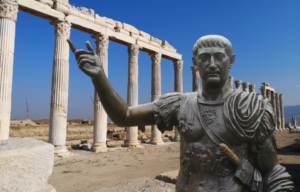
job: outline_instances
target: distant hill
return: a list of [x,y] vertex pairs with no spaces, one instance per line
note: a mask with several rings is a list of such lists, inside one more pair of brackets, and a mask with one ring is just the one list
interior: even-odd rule
[[296,116],[297,120],[297,124],[300,124],[300,105],[295,105],[297,106],[286,106],[284,107],[285,119],[285,123],[292,123],[292,119],[291,121],[292,116]]

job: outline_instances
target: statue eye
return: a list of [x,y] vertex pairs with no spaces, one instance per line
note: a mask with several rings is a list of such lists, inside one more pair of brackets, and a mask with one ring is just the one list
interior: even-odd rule
[[203,62],[207,60],[207,55],[200,55],[199,58],[199,60]]
[[219,53],[216,55],[216,59],[220,61],[222,61],[225,56],[223,54]]

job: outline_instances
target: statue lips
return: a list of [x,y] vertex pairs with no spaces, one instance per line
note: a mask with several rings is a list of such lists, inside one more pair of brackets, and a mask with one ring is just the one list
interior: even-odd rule
[[207,77],[218,77],[220,74],[220,72],[218,71],[208,71],[205,73]]

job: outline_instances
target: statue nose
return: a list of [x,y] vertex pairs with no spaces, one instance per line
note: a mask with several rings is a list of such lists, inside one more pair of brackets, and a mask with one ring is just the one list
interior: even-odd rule
[[211,56],[210,62],[209,69],[213,70],[217,68],[217,66],[215,64],[214,56]]

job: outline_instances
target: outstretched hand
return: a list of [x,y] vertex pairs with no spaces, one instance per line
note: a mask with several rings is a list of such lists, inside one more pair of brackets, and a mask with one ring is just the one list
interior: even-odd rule
[[103,72],[102,63],[99,58],[98,56],[95,52],[91,45],[89,41],[86,42],[87,49],[91,51],[92,52],[89,52],[85,50],[77,50],[74,45],[72,41],[69,39],[67,39],[67,41],[72,51],[75,55],[75,56],[78,66],[84,73],[92,78],[97,77],[102,70]]

